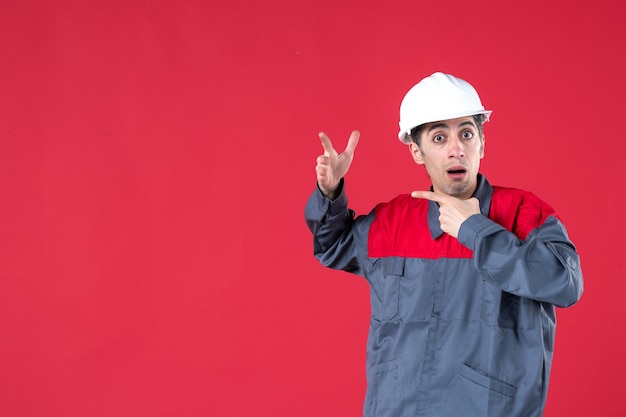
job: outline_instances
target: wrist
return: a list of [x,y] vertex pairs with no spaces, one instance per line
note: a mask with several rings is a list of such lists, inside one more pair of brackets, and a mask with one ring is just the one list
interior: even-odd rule
[[318,188],[323,195],[327,198],[331,200],[335,200],[339,195],[341,192],[341,187],[342,181],[338,182],[334,187],[326,187],[322,185],[318,182]]

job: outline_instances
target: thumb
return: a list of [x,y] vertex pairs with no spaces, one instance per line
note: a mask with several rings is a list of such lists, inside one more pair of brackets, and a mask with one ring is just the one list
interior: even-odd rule
[[354,151],[359,141],[360,136],[360,132],[358,130],[354,130],[351,134],[349,138],[348,143],[344,152],[352,154]]

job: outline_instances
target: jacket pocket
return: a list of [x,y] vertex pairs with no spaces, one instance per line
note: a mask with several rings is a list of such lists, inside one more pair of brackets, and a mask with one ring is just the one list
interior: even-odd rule
[[382,415],[393,415],[394,408],[397,407],[397,403],[398,367],[396,359],[391,361],[375,365],[367,369],[367,383],[368,381],[364,412],[364,417],[372,417]]
[[401,293],[400,289],[401,283],[401,279],[404,274],[405,258],[390,257],[382,259],[383,272],[384,278],[383,286],[382,317],[382,321],[395,321],[400,319],[400,305]]
[[454,379],[442,406],[443,415],[450,416],[483,416],[487,414],[495,416],[509,416],[512,409],[513,401],[517,388],[511,384],[489,375],[482,371],[463,364]]
[[464,363],[459,371],[460,376],[472,382],[490,390],[497,392],[508,397],[513,397],[517,387],[492,377],[483,372],[466,365]]

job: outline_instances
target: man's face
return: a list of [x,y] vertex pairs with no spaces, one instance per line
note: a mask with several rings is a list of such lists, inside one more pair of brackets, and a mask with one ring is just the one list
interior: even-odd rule
[[411,153],[416,163],[424,165],[433,185],[434,193],[446,194],[462,199],[466,199],[471,197],[476,188],[480,161],[484,155],[484,136],[479,138],[479,130],[472,116],[429,123],[423,127],[421,139],[421,147],[414,143],[409,144]]

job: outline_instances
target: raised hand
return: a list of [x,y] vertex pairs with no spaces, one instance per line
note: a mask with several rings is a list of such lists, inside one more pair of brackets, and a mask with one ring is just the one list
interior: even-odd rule
[[466,219],[475,214],[480,214],[479,200],[473,197],[466,200],[462,200],[452,196],[443,194],[439,194],[429,191],[412,191],[411,196],[415,198],[421,198],[430,200],[439,203],[439,208],[440,214],[439,219],[442,231],[458,239],[459,230],[461,225]]
[[341,154],[334,149],[329,137],[323,132],[318,133],[324,150],[323,154],[317,157],[317,161],[316,170],[318,186],[324,195],[329,198],[334,199],[338,187],[341,180],[347,173],[353,159],[355,149],[359,140],[360,132],[354,130],[350,136],[346,148]]

